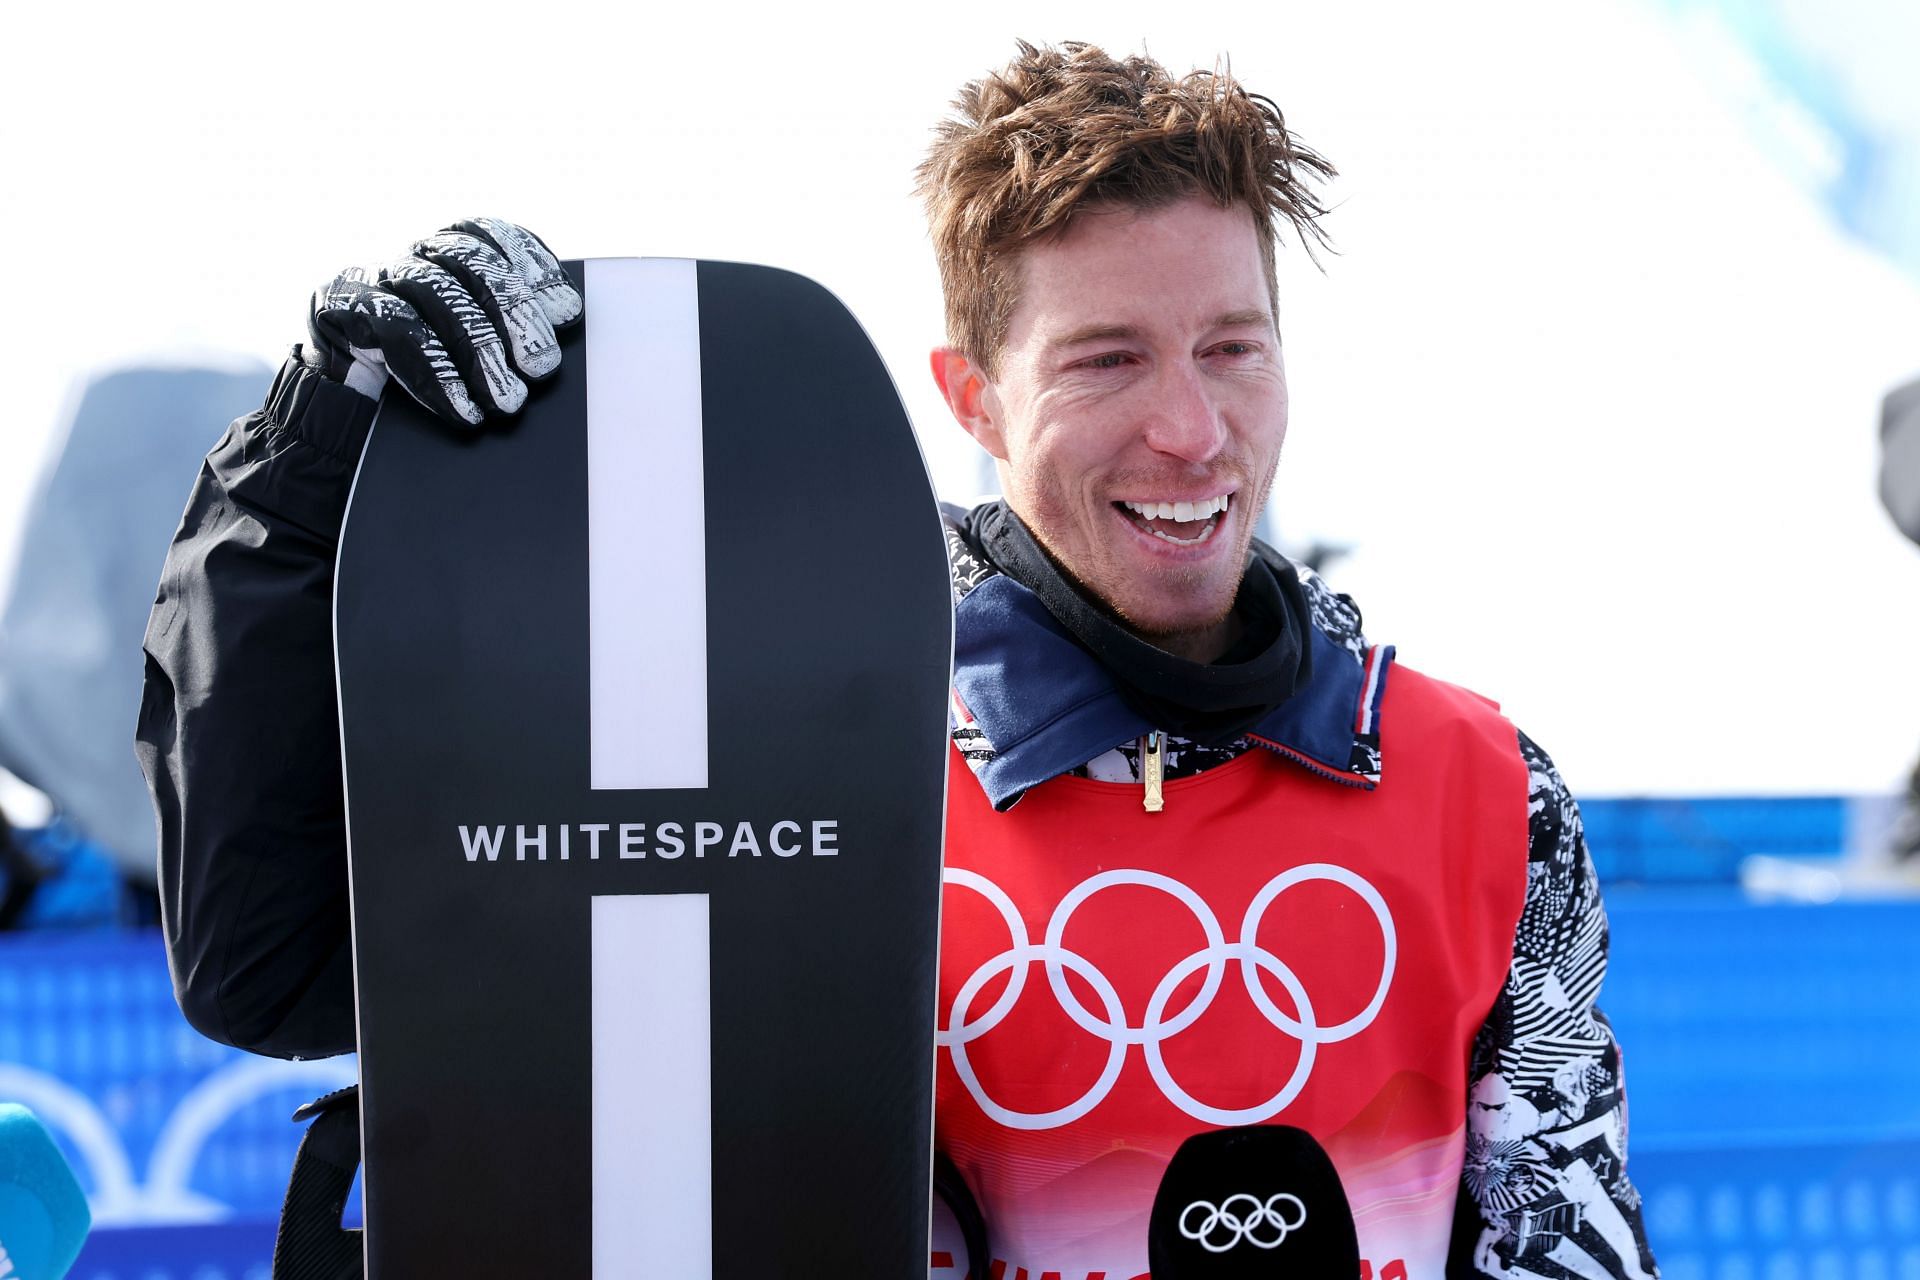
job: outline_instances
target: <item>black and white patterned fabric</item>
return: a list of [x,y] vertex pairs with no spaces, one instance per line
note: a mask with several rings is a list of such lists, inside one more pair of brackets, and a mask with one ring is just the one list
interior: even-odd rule
[[511,348],[514,365],[536,378],[547,376],[558,366],[560,355],[553,322],[541,306],[529,283],[488,243],[465,233],[444,231],[413,245],[412,256],[444,271],[482,308],[490,324]]
[[[1544,751],[1521,733],[1516,744],[1529,772],[1529,854],[1527,888],[1506,986],[1476,1039],[1472,1057],[1466,1154],[1455,1230],[1454,1257],[1469,1273],[1517,1280],[1570,1280],[1574,1277],[1655,1280],[1659,1274],[1645,1239],[1639,1196],[1626,1176],[1626,1103],[1619,1054],[1610,1025],[1595,1003],[1606,970],[1607,924],[1576,804]],[[1358,607],[1305,566],[1296,564],[1314,625],[1363,666],[1369,649]],[[1161,757],[1165,780],[1193,776],[1255,748],[1247,738],[1216,748],[1168,737]],[[956,602],[996,572],[949,522],[947,536]],[[1074,768],[1073,775],[1114,782],[1141,781],[1141,745],[1133,742]],[[990,741],[956,698],[951,735],[963,757],[975,770],[995,756]],[[1372,775],[1380,771],[1378,738],[1356,745],[1370,755]]]
[[582,295],[543,240],[525,228],[503,219],[480,217],[455,222],[445,231],[476,237],[504,256],[511,271],[525,281],[536,302],[554,326],[564,326],[579,318],[584,306]]
[[380,268],[347,268],[314,293],[309,309],[307,358],[328,377],[368,397],[377,399],[389,375],[431,412],[455,425],[478,426],[487,416],[517,413],[528,395],[524,379],[546,378],[559,366],[560,350],[554,329],[579,318],[583,301],[558,262],[533,233],[498,219],[470,219],[415,244],[407,257]]
[[1595,1003],[1607,965],[1607,921],[1575,802],[1546,753],[1521,733],[1518,745],[1529,772],[1529,882],[1507,983],[1473,1047],[1464,1188],[1479,1211],[1480,1229],[1469,1250],[1478,1272],[1527,1280],[1584,1276],[1657,1277],[1644,1231],[1639,1196],[1626,1175],[1627,1109],[1620,1057],[1611,1027]]

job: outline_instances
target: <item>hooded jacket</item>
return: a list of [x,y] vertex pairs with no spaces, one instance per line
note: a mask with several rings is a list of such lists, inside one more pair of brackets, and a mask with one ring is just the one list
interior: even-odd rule
[[1283,1123],[1307,1128],[1331,1151],[1356,1217],[1365,1275],[1562,1274],[1654,1275],[1635,1194],[1625,1175],[1624,1091],[1611,1030],[1593,1003],[1605,968],[1605,921],[1575,808],[1549,759],[1480,697],[1395,665],[1393,648],[1368,644],[1355,606],[1302,566],[1311,677],[1235,743],[1207,748],[1159,733],[1030,589],[994,568],[976,531],[980,513],[946,509],[956,614],[953,742],[970,769],[950,781],[936,1108],[940,1145],[975,1187],[1007,1275],[1144,1274],[1146,1224],[1156,1182],[1181,1138],[1213,1125]]

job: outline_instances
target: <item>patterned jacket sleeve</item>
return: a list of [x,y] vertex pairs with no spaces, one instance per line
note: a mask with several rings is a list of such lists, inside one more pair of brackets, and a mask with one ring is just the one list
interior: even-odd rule
[[1473,1046],[1464,1171],[1448,1275],[1540,1280],[1604,1276],[1632,1280],[1659,1275],[1645,1237],[1639,1197],[1626,1173],[1627,1108],[1621,1058],[1610,1024],[1595,1003],[1607,966],[1608,925],[1576,805],[1546,753],[1522,734],[1518,743],[1529,772],[1529,880],[1507,983]]

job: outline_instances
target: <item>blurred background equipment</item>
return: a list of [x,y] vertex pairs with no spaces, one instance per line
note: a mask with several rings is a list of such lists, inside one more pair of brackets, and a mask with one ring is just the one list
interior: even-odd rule
[[15,929],[107,927],[130,922],[139,913],[129,908],[127,883],[102,849],[81,837],[67,821],[54,816],[41,825],[18,828],[11,823],[4,808],[0,806],[0,931]]
[[[1890,391],[1883,402],[1881,425],[1882,456],[1879,495],[1896,525],[1910,538],[1920,544],[1920,378]],[[1920,757],[1916,759],[1906,790],[1902,809],[1889,838],[1889,853],[1897,863],[1920,869]]]
[[92,1219],[79,1183],[44,1126],[30,1110],[17,1104],[0,1103],[0,1275],[25,1280],[61,1280],[78,1257]]
[[1920,544],[1920,378],[1889,391],[1883,402],[1880,428],[1882,453],[1880,481],[1880,496],[1894,522],[1907,537]]
[[237,368],[143,367],[101,374],[88,381],[48,454],[43,476],[26,512],[11,589],[0,612],[0,766],[49,796],[63,825],[63,842],[87,841],[103,850],[131,885],[153,886],[155,843],[152,807],[130,745],[142,676],[141,645],[161,563],[198,463],[230,420],[258,404],[271,375],[263,364]]

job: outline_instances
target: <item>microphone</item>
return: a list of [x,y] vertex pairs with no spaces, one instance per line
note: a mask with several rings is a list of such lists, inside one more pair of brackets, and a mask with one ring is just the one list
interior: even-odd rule
[[1148,1260],[1153,1280],[1358,1280],[1360,1257],[1353,1214],[1331,1158],[1308,1132],[1292,1126],[1252,1126],[1203,1132],[1185,1140],[1170,1160],[1154,1200],[1149,1223]]
[[78,1257],[91,1224],[90,1211],[80,1185],[43,1124],[29,1109],[16,1104],[0,1104],[0,1280],[58,1280],[66,1275]]

